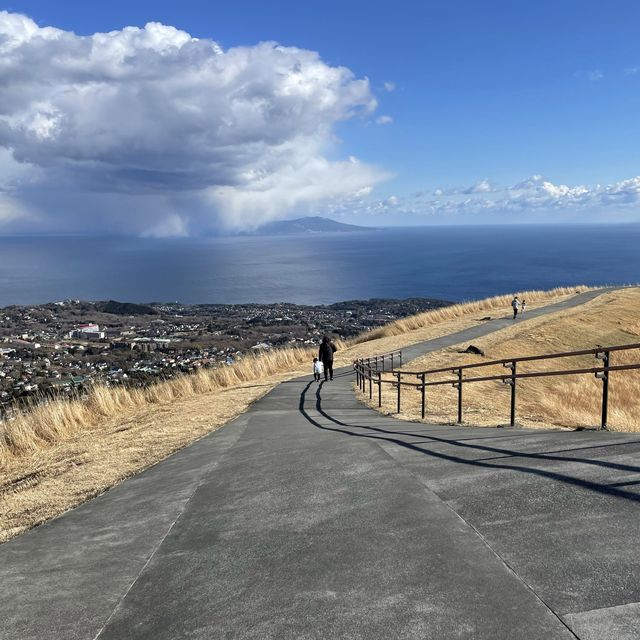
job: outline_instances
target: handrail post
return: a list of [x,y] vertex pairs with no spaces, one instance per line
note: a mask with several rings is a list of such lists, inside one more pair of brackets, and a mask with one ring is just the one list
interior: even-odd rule
[[372,380],[373,376],[372,373],[373,373],[370,369],[369,374],[369,398],[371,401],[372,397]]
[[421,417],[424,421],[426,412],[426,384],[425,375],[423,372],[421,375]]
[[513,361],[509,363],[503,363],[503,367],[511,370],[511,377],[503,379],[503,382],[510,385],[511,389],[510,394],[511,398],[510,405],[510,427],[515,427],[516,390],[516,385],[517,361]]
[[397,378],[397,413],[399,414],[401,411],[401,373],[399,372],[396,374]]
[[516,395],[516,374],[517,362],[515,361],[512,363],[511,394],[510,424],[511,428],[515,426]]
[[462,368],[458,368],[458,417],[457,422],[462,424],[462,389],[463,385],[462,380],[463,373]]
[[608,368],[610,365],[610,353],[607,349],[596,353],[596,358],[603,360],[603,366],[605,369],[600,376],[596,373],[596,377],[601,377],[603,382],[602,408],[601,415],[601,430],[608,430],[607,420],[608,422],[608,406],[609,384],[609,373]]
[[381,373],[382,372],[378,371],[378,405],[380,409],[382,406],[382,386]]
[[391,365],[391,370],[395,369],[394,368],[394,355],[392,351],[390,355]]
[[399,353],[399,357],[400,367],[402,367],[402,352],[400,349]]

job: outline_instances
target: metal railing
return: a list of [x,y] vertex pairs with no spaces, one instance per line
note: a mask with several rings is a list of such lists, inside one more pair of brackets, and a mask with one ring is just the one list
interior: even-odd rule
[[[402,387],[416,388],[421,394],[421,418],[425,419],[427,404],[427,387],[445,385],[450,385],[457,389],[457,422],[461,424],[463,416],[463,385],[471,383],[494,381],[501,381],[511,387],[510,399],[510,425],[515,426],[517,381],[521,379],[556,376],[592,374],[602,382],[601,429],[607,429],[609,392],[609,372],[640,369],[640,363],[612,365],[611,360],[611,353],[640,349],[640,343],[634,343],[568,352],[500,359],[477,363],[419,371],[402,371],[393,368],[396,361],[402,367],[402,352],[398,351],[359,359],[354,362],[357,383],[364,394],[368,386],[369,398],[373,400],[373,387],[377,385],[378,399],[378,406],[382,407],[382,386],[387,383],[396,389],[397,413],[401,412]],[[518,363],[567,358],[592,355],[603,364],[597,366],[568,369],[518,372]],[[508,369],[510,373],[469,377],[464,376],[467,371],[498,365]],[[429,376],[452,372],[455,377],[442,380],[429,380]],[[382,373],[395,377],[395,379],[383,379]],[[406,378],[418,378],[419,382],[407,381]]]

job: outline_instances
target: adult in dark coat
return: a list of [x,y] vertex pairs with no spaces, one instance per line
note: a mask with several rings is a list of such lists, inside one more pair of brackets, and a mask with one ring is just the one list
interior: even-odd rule
[[329,379],[333,380],[333,355],[337,349],[333,342],[331,342],[328,336],[324,336],[320,345],[318,358],[322,361],[324,369],[324,378],[326,382]]

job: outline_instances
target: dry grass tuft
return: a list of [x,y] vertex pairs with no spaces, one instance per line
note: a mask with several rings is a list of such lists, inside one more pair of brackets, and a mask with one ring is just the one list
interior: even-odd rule
[[[630,288],[605,294],[584,305],[540,318],[515,322],[514,326],[473,341],[485,351],[485,357],[459,353],[467,343],[429,354],[410,363],[404,370],[417,371],[511,357],[587,349],[602,345],[626,344],[639,342],[640,288]],[[516,417],[519,425],[533,427],[572,427],[599,426],[603,383],[590,374],[519,380]],[[510,388],[498,380],[465,385],[463,398],[465,423],[474,426],[490,426],[503,425],[509,421]],[[640,431],[640,371],[612,372],[610,376],[609,429],[622,431]],[[452,423],[456,419],[457,391],[448,385],[427,388],[427,422]],[[598,366],[598,361],[588,355],[557,360],[520,363],[518,373]],[[403,390],[401,419],[420,420],[420,392],[409,388]],[[640,363],[640,350],[612,354],[612,364]],[[384,388],[382,411],[395,413],[395,394],[387,384]],[[506,372],[500,365],[476,370],[475,375],[501,375]],[[451,379],[451,374],[434,374],[430,380]],[[368,393],[359,395],[368,403]]]
[[161,405],[244,384],[250,382],[267,380],[274,375],[296,370],[313,357],[311,349],[290,348],[276,350],[255,355],[250,355],[233,365],[212,369],[200,369],[196,373],[157,383],[144,389],[111,388],[101,385],[94,386],[86,399],[67,400],[63,399],[50,401],[18,415],[15,419],[0,423],[0,470],[9,468],[17,459],[72,437],[80,432],[93,429],[103,421],[121,416],[149,405]]

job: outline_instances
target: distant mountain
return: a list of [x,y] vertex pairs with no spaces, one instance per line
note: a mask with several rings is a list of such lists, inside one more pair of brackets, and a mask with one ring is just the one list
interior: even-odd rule
[[315,217],[306,217],[290,220],[277,221],[265,224],[253,231],[248,233],[248,235],[281,235],[304,234],[335,232],[354,232],[359,231],[374,230],[374,228],[341,223],[327,218],[317,216]]

